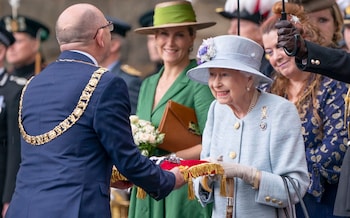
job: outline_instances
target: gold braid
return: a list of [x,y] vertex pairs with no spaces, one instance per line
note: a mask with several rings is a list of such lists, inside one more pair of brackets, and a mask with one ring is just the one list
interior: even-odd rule
[[71,114],[64,120],[51,130],[45,133],[35,136],[28,135],[23,126],[22,119],[22,110],[23,96],[29,83],[34,77],[31,78],[24,87],[21,94],[19,105],[19,115],[18,119],[20,132],[25,141],[33,146],[37,146],[42,145],[51,141],[56,138],[62,134],[75,124],[80,118],[83,114],[86,108],[93,93],[96,88],[99,81],[102,76],[107,70],[106,68],[98,68],[92,75],[88,83],[84,89],[75,108]]
[[[350,122],[346,120],[350,115],[350,86],[347,93],[347,95],[346,95],[344,100],[345,102],[345,106],[344,121],[344,125],[345,129],[347,126],[348,133],[348,137],[350,137]],[[348,141],[348,145],[350,145],[349,143],[350,141]]]

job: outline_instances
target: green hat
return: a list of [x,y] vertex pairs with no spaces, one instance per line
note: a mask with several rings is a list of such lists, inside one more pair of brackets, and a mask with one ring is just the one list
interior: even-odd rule
[[216,24],[216,22],[196,22],[196,16],[191,3],[187,1],[171,1],[167,2],[160,3],[155,6],[153,21],[153,26],[147,27],[138,28],[134,30],[136,33],[145,34],[155,34],[157,29],[173,27],[190,26],[197,30],[206,28],[212,26]]
[[12,33],[17,32],[22,32],[26,33],[35,38],[40,38],[41,41],[44,41],[48,39],[49,35],[49,28],[43,24],[35,20],[25,16],[19,15],[14,18],[12,15],[8,15],[1,18],[0,22],[0,26],[2,26],[8,31]]

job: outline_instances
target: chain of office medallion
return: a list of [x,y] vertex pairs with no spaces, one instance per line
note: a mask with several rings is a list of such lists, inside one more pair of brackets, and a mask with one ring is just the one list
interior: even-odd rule
[[75,124],[80,118],[84,112],[95,89],[102,75],[108,70],[104,68],[100,68],[94,72],[91,77],[88,83],[84,89],[75,108],[71,114],[64,120],[51,130],[45,133],[36,136],[32,136],[27,133],[24,128],[22,122],[22,108],[23,96],[26,89],[31,79],[28,82],[24,87],[21,94],[19,106],[19,116],[18,118],[20,131],[22,136],[26,142],[34,146],[42,145],[51,141],[56,138],[62,134]]

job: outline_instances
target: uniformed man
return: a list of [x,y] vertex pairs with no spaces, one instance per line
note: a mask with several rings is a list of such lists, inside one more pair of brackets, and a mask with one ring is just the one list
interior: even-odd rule
[[102,61],[101,66],[107,67],[111,72],[115,73],[119,77],[123,78],[127,85],[128,89],[131,107],[131,114],[136,114],[137,103],[138,99],[139,90],[142,82],[142,73],[137,70],[129,65],[122,64],[121,59],[123,54],[122,53],[123,46],[126,44],[125,37],[127,33],[131,28],[130,25],[114,17],[106,16],[106,19],[112,22],[114,26],[112,33],[111,31],[112,39],[110,50],[110,55],[106,56],[108,57]]
[[[13,79],[23,78],[28,79],[34,74],[39,73],[42,69],[42,63],[43,59],[41,57],[41,43],[47,40],[49,36],[49,30],[47,26],[38,21],[28,17],[20,15],[16,16],[8,15],[10,16],[4,16],[0,21],[0,25],[6,28],[8,32],[12,32],[16,40],[16,42],[11,46],[9,48],[6,54],[7,61],[15,70],[11,73],[16,77]],[[18,83],[23,83],[24,80],[19,80]]]
[[[155,73],[158,73],[161,68],[163,65],[162,60],[158,53],[155,42],[155,35],[147,35],[147,46],[149,57],[151,62],[155,64],[155,68],[153,72],[152,72],[145,76],[149,76]],[[141,15],[139,19],[139,23],[141,27],[148,27],[153,26],[153,21],[154,11],[153,9],[149,11],[148,11]]]
[[[6,172],[4,180],[4,192],[2,196],[3,208],[3,214],[5,214],[11,200],[11,198],[15,188],[16,176],[20,163],[20,141],[21,139],[18,124],[18,112],[20,95],[23,87],[29,78],[35,74],[35,67],[40,68],[41,63],[40,50],[40,43],[48,38],[49,34],[49,29],[38,21],[29,18],[21,15],[14,17],[12,15],[3,17],[0,21],[0,27],[13,34],[15,41],[12,45],[9,46],[6,52],[6,61],[13,67],[13,71],[5,75],[8,80],[3,89],[5,101],[5,109],[7,125],[6,127],[7,133],[7,151],[6,164],[1,166],[6,166]],[[1,135],[3,132],[1,129]]]
[[[1,199],[6,198],[4,194],[5,181],[6,175],[7,146],[8,139],[9,134],[8,133],[8,124],[7,120],[10,115],[8,114],[12,112],[7,109],[9,104],[11,104],[8,97],[9,91],[17,85],[13,82],[8,80],[9,75],[6,71],[5,67],[5,63],[6,51],[8,47],[14,43],[15,39],[12,34],[2,27],[0,25],[0,195]],[[2,200],[0,204],[1,212],[3,207]],[[1,213],[0,217],[2,217]]]

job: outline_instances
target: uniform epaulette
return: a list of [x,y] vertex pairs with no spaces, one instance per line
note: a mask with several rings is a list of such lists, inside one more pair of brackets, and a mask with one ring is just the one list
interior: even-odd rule
[[0,80],[0,86],[4,86],[6,83],[8,79],[8,75],[6,72]]
[[24,86],[27,82],[28,80],[25,78],[11,75],[9,80],[12,81],[13,81],[19,85]]
[[127,73],[131,75],[142,77],[143,76],[142,72],[129,65],[125,64],[124,64],[122,65],[121,66],[121,70],[122,70]]

